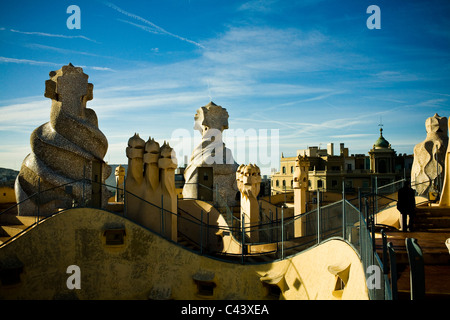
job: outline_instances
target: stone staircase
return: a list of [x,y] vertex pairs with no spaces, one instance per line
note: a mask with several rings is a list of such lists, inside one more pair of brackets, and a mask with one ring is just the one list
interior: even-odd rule
[[440,232],[450,232],[450,208],[442,208],[435,206],[417,206],[416,211],[414,226],[414,231]]
[[[396,259],[398,295],[399,299],[410,300],[410,267],[405,242],[406,238],[415,238],[422,251],[424,264],[425,280],[425,299],[429,300],[434,299],[450,299],[450,253],[445,243],[446,239],[450,238],[450,208],[441,208],[434,206],[423,205],[417,207],[415,224],[413,232],[403,232],[395,230],[386,230],[387,241],[392,243]],[[383,255],[382,238],[380,233],[376,233],[376,249],[381,259]]]
[[17,213],[13,211],[7,212],[3,212],[0,216],[0,246],[2,245],[10,239],[18,234],[35,223],[37,218],[29,216],[17,216]]
[[187,237],[182,234],[183,233],[178,232],[177,241],[178,244],[192,251],[200,251],[200,246],[187,238]]

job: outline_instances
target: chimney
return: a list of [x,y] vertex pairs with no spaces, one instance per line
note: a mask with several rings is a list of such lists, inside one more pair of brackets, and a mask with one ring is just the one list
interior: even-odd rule
[[327,146],[327,154],[330,156],[334,156],[334,144],[332,143],[328,143]]

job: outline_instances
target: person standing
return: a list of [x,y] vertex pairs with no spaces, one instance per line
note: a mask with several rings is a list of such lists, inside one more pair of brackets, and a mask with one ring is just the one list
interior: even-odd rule
[[[405,232],[409,229],[409,232],[413,230],[415,211],[416,204],[415,201],[415,191],[411,187],[409,181],[405,181],[404,186],[398,190],[398,197],[397,208],[402,216],[402,231]],[[409,224],[408,222],[407,217],[409,216]]]

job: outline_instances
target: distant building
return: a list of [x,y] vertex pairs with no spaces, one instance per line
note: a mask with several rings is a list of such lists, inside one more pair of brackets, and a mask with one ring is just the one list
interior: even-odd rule
[[177,194],[177,198],[181,199],[183,197],[182,193],[183,189],[185,183],[184,174],[185,167],[178,167],[175,171],[175,189]]
[[6,185],[0,185],[0,208],[2,208],[1,204],[11,204],[16,203],[16,199],[14,189],[13,187]]
[[310,147],[306,149],[297,150],[297,156],[293,157],[286,157],[282,154],[280,161],[280,171],[271,175],[271,189],[273,194],[293,191],[293,176],[296,158],[300,155],[307,157],[310,163],[309,174],[309,190],[320,190],[334,192],[342,192],[343,180],[346,192],[356,192],[360,188],[368,189],[372,187],[376,177],[378,187],[379,187],[403,178],[404,176],[409,177],[413,161],[413,155],[397,155],[394,149],[392,149],[390,143],[383,137],[381,128],[380,135],[368,153],[370,155],[358,154],[349,154],[348,148],[344,147],[344,143],[340,143],[339,154],[334,155],[334,143],[329,143],[326,149],[321,149],[316,146]]

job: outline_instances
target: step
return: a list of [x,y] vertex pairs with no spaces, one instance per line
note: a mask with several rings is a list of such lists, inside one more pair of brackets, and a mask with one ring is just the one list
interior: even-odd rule
[[16,235],[24,230],[29,227],[24,225],[2,225],[4,226],[0,226],[0,235],[3,236],[7,236],[12,237]]
[[17,206],[15,202],[13,203],[4,203],[0,204],[0,213],[5,212],[3,211],[8,210],[7,212],[9,213],[10,212],[17,215]]
[[0,245],[1,245],[10,239],[12,237],[0,237]]
[[[19,216],[14,213],[15,212],[6,212],[2,214],[0,214],[0,225],[14,225],[23,224],[27,226],[29,226],[35,223],[36,221],[36,217],[32,216]],[[43,217],[39,218],[42,219]]]
[[199,246],[198,245],[193,243],[182,236],[178,236],[177,241],[178,244],[189,249],[198,251],[199,250]]
[[[425,279],[425,299],[450,299],[450,265],[424,265]],[[406,299],[410,299],[410,272],[409,265],[398,265],[397,285],[399,294],[399,299],[402,295]]]
[[446,217],[438,216],[440,217],[435,216],[437,217],[416,217],[414,221],[414,226],[416,229],[419,228],[425,228],[429,229],[438,228],[450,228],[450,217]]
[[116,212],[118,213],[122,213],[124,210],[124,203],[122,202],[108,202],[106,209],[108,211]]
[[448,208],[444,208],[433,206],[432,207],[428,206],[417,206],[415,212],[417,217],[418,216],[423,216],[432,217],[445,216],[450,217],[450,209]]
[[[391,242],[396,256],[397,263],[409,263],[405,243],[405,238],[415,238],[421,249],[424,259],[424,264],[450,264],[450,256],[449,251],[445,243],[446,239],[450,238],[450,232],[407,232],[389,231],[386,232],[387,238],[387,242]],[[382,257],[382,250],[383,252],[381,235],[376,232],[376,249],[381,259]]]

